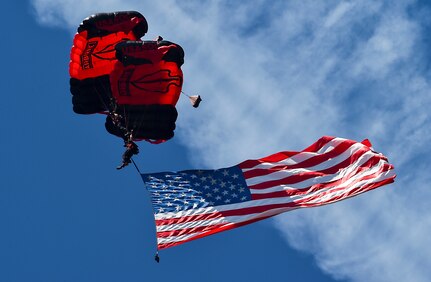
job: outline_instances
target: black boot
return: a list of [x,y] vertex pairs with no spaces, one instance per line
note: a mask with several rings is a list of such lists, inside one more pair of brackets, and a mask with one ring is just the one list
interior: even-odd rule
[[128,164],[125,163],[123,163],[115,168],[118,170],[119,170],[123,168]]

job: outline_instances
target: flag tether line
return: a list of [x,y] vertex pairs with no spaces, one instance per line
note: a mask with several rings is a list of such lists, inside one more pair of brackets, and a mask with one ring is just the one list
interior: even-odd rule
[[[160,261],[159,253],[158,250],[158,246],[156,242],[156,251],[155,256],[154,258],[157,263],[161,262]],[[133,159],[133,157],[131,160],[134,166],[141,177],[142,179],[142,174],[139,168]],[[151,206],[153,210],[154,213],[154,209],[152,205]],[[145,182],[144,180],[144,184],[145,186]]]

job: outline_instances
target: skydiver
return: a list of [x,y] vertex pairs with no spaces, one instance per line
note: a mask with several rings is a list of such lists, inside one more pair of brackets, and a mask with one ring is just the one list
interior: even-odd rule
[[112,122],[114,125],[119,127],[121,124],[121,116],[117,113],[113,112],[111,113],[110,114],[110,115]]
[[122,156],[122,164],[118,166],[117,165],[117,170],[119,170],[131,163],[131,159],[133,155],[137,155],[139,153],[139,149],[137,145],[133,142],[131,138],[130,137],[127,141],[125,140],[124,148],[125,146],[126,148],[126,149]]

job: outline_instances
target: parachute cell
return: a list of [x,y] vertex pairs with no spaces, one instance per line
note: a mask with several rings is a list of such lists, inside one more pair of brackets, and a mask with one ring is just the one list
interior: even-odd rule
[[111,72],[116,62],[115,53],[115,45],[121,41],[130,40],[137,40],[147,32],[148,26],[145,17],[137,12],[130,11],[130,12],[103,13],[91,16],[84,20],[78,28],[78,33],[75,35],[71,52],[71,59],[69,69],[71,77],[79,79],[101,76]]
[[175,105],[177,102],[181,93],[183,74],[180,68],[183,62],[184,52],[180,46],[166,41],[146,41],[142,42],[138,41],[133,42],[127,41],[116,45],[118,63],[116,65],[110,77],[113,94],[118,104],[166,104]]

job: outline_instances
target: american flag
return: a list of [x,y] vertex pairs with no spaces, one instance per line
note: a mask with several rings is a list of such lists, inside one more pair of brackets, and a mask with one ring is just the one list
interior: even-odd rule
[[159,250],[178,245],[199,238],[254,222],[288,211],[299,208],[320,206],[342,200],[393,182],[396,175],[386,157],[372,149],[369,141],[365,140],[361,143],[347,139],[325,136],[301,152],[281,152],[256,160],[248,160],[231,167],[213,170],[189,170],[177,172],[169,172],[142,174],[143,179],[150,193],[156,222],[157,240]]

